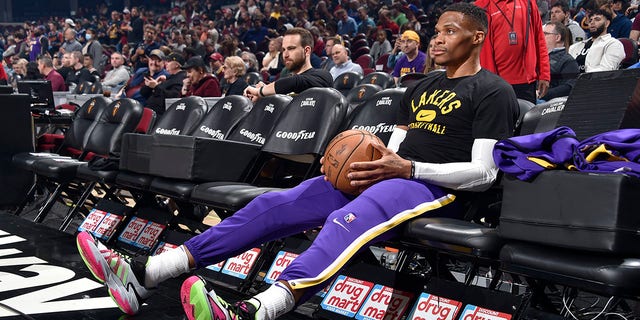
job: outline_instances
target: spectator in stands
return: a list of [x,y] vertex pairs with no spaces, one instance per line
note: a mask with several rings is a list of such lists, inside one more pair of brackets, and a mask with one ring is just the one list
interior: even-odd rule
[[384,8],[379,11],[378,18],[379,19],[378,24],[380,28],[385,29],[389,29],[394,36],[400,32],[400,28],[397,23],[394,22],[391,18],[391,14],[389,10]]
[[359,33],[369,34],[369,31],[376,28],[376,25],[372,18],[368,16],[368,11],[366,7],[365,7],[360,6],[357,10],[358,16],[360,20],[358,24],[357,31]]
[[144,41],[135,48],[133,54],[130,58],[135,70],[145,67],[148,63],[148,58],[151,52],[152,51],[160,48],[160,44],[155,41],[157,32],[153,26],[148,25],[145,29],[143,39]]
[[355,72],[361,75],[365,74],[364,73],[362,68],[360,65],[353,62],[352,61],[349,56],[348,51],[343,45],[338,44],[333,46],[332,51],[332,58],[335,65],[329,70],[334,80],[337,79],[340,74],[347,72]]
[[269,51],[265,55],[262,61],[263,69],[262,67],[261,72],[267,72],[269,75],[269,81],[274,81],[279,75],[281,71],[284,66],[284,63],[281,52],[282,50],[282,45],[283,37],[276,37],[278,38],[271,39],[269,43]]
[[216,52],[215,52],[209,56],[211,70],[213,75],[220,80],[223,79],[224,72],[223,68],[224,58],[220,53]]
[[66,84],[68,88],[72,88],[81,83],[87,81],[92,82],[94,81],[89,70],[84,67],[83,62],[83,57],[81,51],[72,51],[69,56],[71,63],[71,69],[68,73],[65,79]]
[[578,65],[574,58],[567,53],[568,44],[572,35],[563,22],[552,22],[544,25],[543,30],[548,50],[549,50],[550,68],[551,79],[550,86],[546,95],[540,98],[542,100],[547,101],[557,97],[568,96],[575,84],[576,78],[579,73]]
[[38,69],[41,75],[47,80],[51,81],[52,91],[67,91],[66,85],[65,85],[63,77],[53,68],[53,63],[51,58],[47,56],[41,56],[38,60]]
[[335,12],[335,14],[338,21],[337,24],[337,35],[347,35],[351,37],[354,37],[357,31],[357,24],[355,20],[347,15],[346,10],[340,9]]
[[414,31],[408,30],[403,33],[401,38],[403,42],[402,49],[404,55],[400,57],[394,67],[392,74],[397,85],[400,78],[404,75],[410,73],[422,73],[425,68],[426,55],[419,50],[420,42],[420,36]]
[[70,52],[62,55],[61,60],[61,67],[57,69],[58,73],[62,75],[65,80],[65,83],[67,83],[66,79],[69,72],[73,69],[72,66],[72,53]]
[[26,70],[26,75],[24,79],[27,80],[39,80],[43,78],[38,67],[38,63],[33,61],[31,61],[27,63]]
[[123,55],[119,52],[115,52],[111,54],[110,60],[112,68],[111,70],[107,72],[102,82],[103,90],[107,90],[109,91],[116,92],[129,80],[130,76],[129,71],[125,65],[125,59]]
[[339,41],[337,37],[328,37],[325,42],[325,46],[324,50],[326,55],[328,58],[321,64],[320,69],[328,71],[335,65],[332,58],[332,50],[334,46],[335,45],[341,43],[341,41]]
[[128,43],[135,47],[138,44],[143,41],[144,29],[144,21],[142,17],[143,13],[143,8],[134,7],[131,8],[131,21],[130,26],[128,30],[127,39]]
[[108,35],[108,44],[113,46],[117,45],[121,37],[120,33],[120,29],[121,17],[119,12],[115,10],[111,12],[111,19],[108,24],[107,37]]
[[444,71],[444,67],[439,65],[435,63],[436,50],[435,49],[435,42],[437,35],[433,35],[431,39],[428,46],[426,55],[425,68],[424,73],[426,74],[432,71]]
[[243,95],[244,91],[247,86],[244,76],[246,72],[246,68],[245,64],[240,57],[235,56],[231,56],[226,58],[223,66],[224,72],[224,79],[221,84],[222,92],[222,96],[237,95]]
[[331,87],[333,82],[331,74],[327,70],[316,69],[312,68],[310,60],[311,54],[313,50],[313,38],[310,32],[301,28],[293,28],[285,33],[283,40],[283,56],[285,63],[285,68],[291,72],[290,76],[281,78],[274,82],[267,84],[260,82],[255,86],[248,86],[245,90],[244,94],[255,102],[262,97],[277,94],[299,93],[308,88],[317,87]]
[[598,9],[590,14],[589,30],[591,35],[590,38],[574,44],[569,49],[569,54],[574,57],[578,64],[580,73],[616,70],[625,56],[624,48],[621,42],[606,32],[611,20],[611,15],[609,11]]
[[90,28],[91,29],[87,29],[85,34],[86,42],[82,50],[83,55],[88,54],[93,61],[93,68],[97,70],[101,73],[104,68],[104,65],[106,61],[106,57],[104,53],[103,47],[97,39],[96,32],[95,30]]
[[47,34],[48,39],[50,48],[49,47],[49,52],[55,59],[58,55],[55,55],[58,51],[61,45],[63,40],[63,36],[61,32],[58,31],[58,27],[57,23],[51,22],[49,22],[48,25],[49,31]]
[[572,43],[576,43],[585,39],[586,39],[585,33],[578,23],[570,18],[570,9],[568,4],[564,1],[558,1],[553,4],[551,8],[550,15],[550,22],[559,22],[564,23],[566,27],[570,30],[573,39]]
[[246,70],[247,73],[252,72],[258,72],[260,71],[260,67],[258,61],[256,57],[253,53],[247,51],[243,51],[241,54],[241,58],[245,64]]
[[261,19],[254,18],[248,21],[250,27],[245,33],[240,36],[240,40],[246,44],[251,41],[255,41],[256,44],[261,42],[267,37],[268,33],[268,29],[262,25]]
[[76,33],[75,29],[70,28],[66,28],[64,32],[64,37],[65,41],[64,42],[61,46],[59,51],[61,55],[68,52],[70,53],[76,51],[81,52],[82,50],[82,46],[76,39]]
[[600,7],[600,9],[607,11],[612,15],[612,19],[608,28],[607,31],[612,37],[617,38],[628,38],[632,27],[632,23],[630,19],[622,12],[617,12],[613,9],[614,3],[623,3],[619,6],[626,6],[626,1],[622,0],[617,0],[613,2],[607,2]]
[[163,114],[166,109],[165,99],[170,98],[177,98],[181,96],[180,92],[183,85],[183,81],[186,77],[186,72],[182,68],[184,61],[182,54],[174,52],[168,55],[166,61],[166,70],[169,75],[160,75],[155,79],[147,76],[144,80],[144,84],[140,89],[140,93],[146,100],[146,106],[154,110],[159,115]]
[[217,97],[222,96],[218,79],[209,73],[207,71],[206,65],[202,57],[198,56],[190,58],[182,68],[182,69],[187,71],[187,76],[183,81],[183,86],[181,92],[182,96],[192,96],[192,95],[204,97]]
[[379,29],[376,32],[376,40],[373,44],[369,53],[372,57],[374,61],[377,61],[379,57],[383,55],[392,51],[391,43],[387,39],[387,34],[385,30]]
[[[517,112],[517,102],[512,88],[500,78],[480,67],[479,53],[487,28],[486,14],[475,6],[462,2],[452,6],[439,18],[437,45],[448,50],[435,58],[437,62],[447,66],[447,73],[436,73],[407,92],[400,106],[399,120],[387,148],[382,145],[373,145],[383,155],[380,160],[351,164],[351,185],[363,188],[362,196],[346,197],[321,176],[310,179],[291,189],[281,192],[268,192],[220,223],[186,242],[180,247],[153,257],[138,257],[129,263],[84,232],[76,238],[80,252],[93,274],[107,274],[110,289],[121,308],[136,312],[144,297],[150,296],[153,288],[163,281],[225,259],[256,245],[324,224],[311,246],[286,267],[273,286],[248,300],[229,305],[198,277],[190,277],[182,286],[182,302],[189,319],[237,319],[272,320],[292,310],[327,286],[349,260],[369,244],[389,239],[401,233],[403,222],[418,216],[440,215],[455,218],[463,216],[463,209],[455,195],[464,190],[481,191],[488,189],[495,182],[498,171],[492,157],[493,147],[497,141],[511,136]],[[288,69],[292,63],[291,54],[301,57],[304,50],[306,72],[292,76],[301,78],[308,72],[323,73],[327,71],[311,69],[309,60],[312,42],[310,34],[302,47],[293,45],[289,35],[285,35],[284,54]],[[424,96],[435,96],[448,89],[452,100],[459,107],[430,118],[420,116],[438,109],[435,102],[425,102]],[[286,91],[280,85],[290,79],[285,78],[262,88],[269,94]],[[445,123],[448,129],[438,132],[431,127]],[[455,35],[444,31],[444,24],[454,26]],[[117,277],[110,264],[119,266]],[[300,72],[300,67],[290,67],[291,71]],[[257,90],[251,89],[251,95],[261,94]],[[304,88],[319,86],[305,83]],[[327,169],[330,163],[321,161]]]
[[88,54],[83,54],[83,66],[90,72],[91,76],[95,79],[99,79],[101,78],[100,74],[95,68],[93,64],[94,61],[93,61],[92,57]]
[[45,30],[44,26],[38,26],[33,28],[33,35],[30,41],[30,51],[29,55],[30,59],[29,60],[33,62],[36,62],[38,58],[46,53],[48,53],[49,41],[45,34]]
[[489,17],[488,43],[482,47],[481,59],[482,67],[497,74],[513,86],[517,97],[534,103],[540,97],[546,95],[550,79],[550,70],[548,54],[542,28],[542,24],[537,4],[528,0],[507,0],[503,1],[483,0],[477,0],[474,4],[486,10]]
[[390,15],[391,13],[391,18],[401,29],[403,25],[404,25],[409,22],[409,21],[406,16],[402,11],[402,7],[401,3],[397,2],[391,7]]
[[165,65],[165,55],[161,50],[156,49],[151,51],[147,60],[147,67],[137,69],[124,87],[120,91],[116,97],[118,98],[123,97],[128,97],[139,101],[141,104],[146,105],[146,98],[139,92],[145,83],[145,79],[149,78],[153,79],[157,79],[163,76],[168,76],[168,72],[164,69]]

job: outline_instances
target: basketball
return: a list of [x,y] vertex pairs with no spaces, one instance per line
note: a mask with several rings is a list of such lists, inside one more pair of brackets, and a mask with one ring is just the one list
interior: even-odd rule
[[384,146],[384,143],[375,135],[367,131],[361,130],[347,130],[334,137],[329,143],[325,151],[323,165],[324,173],[330,183],[337,189],[347,194],[356,195],[359,193],[357,188],[351,186],[347,175],[350,171],[350,163],[357,162],[370,161],[380,159],[382,156],[380,152],[371,145],[374,141]]

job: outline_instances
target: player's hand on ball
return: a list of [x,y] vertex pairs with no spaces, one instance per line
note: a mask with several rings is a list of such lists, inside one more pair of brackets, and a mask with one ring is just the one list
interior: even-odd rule
[[362,162],[355,162],[350,165],[351,172],[347,175],[351,182],[351,186],[355,187],[364,188],[382,180],[393,178],[410,178],[411,170],[411,161],[402,158],[390,149],[380,144],[376,143],[371,145],[378,150],[382,155],[380,159],[372,161]]

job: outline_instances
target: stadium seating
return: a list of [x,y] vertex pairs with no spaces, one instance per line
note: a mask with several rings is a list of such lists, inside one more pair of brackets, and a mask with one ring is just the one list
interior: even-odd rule
[[353,110],[372,96],[376,93],[381,91],[383,89],[379,86],[374,84],[359,84],[350,90],[346,96],[349,106],[347,114],[350,114]]
[[373,72],[364,76],[357,84],[374,84],[379,86],[383,89],[389,88],[391,87],[395,87],[395,83],[393,77],[389,73],[385,72]]
[[351,89],[356,86],[363,76],[355,72],[344,72],[335,79],[333,83],[333,88],[338,90],[342,95],[346,96]]

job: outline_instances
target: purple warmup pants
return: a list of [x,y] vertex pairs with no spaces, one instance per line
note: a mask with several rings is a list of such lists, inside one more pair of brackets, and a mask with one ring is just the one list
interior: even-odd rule
[[263,243],[293,235],[318,226],[323,226],[312,245],[286,268],[278,280],[288,281],[293,289],[308,289],[301,302],[325,286],[353,255],[368,244],[389,239],[397,234],[396,226],[423,213],[441,208],[430,215],[457,217],[461,215],[461,211],[457,205],[444,206],[453,201],[455,197],[444,192],[441,188],[417,180],[393,179],[382,181],[370,187],[353,200],[348,198],[320,176],[305,181],[296,187],[285,191],[268,193],[261,195],[230,217],[201,234],[190,239],[184,244],[195,259],[197,268],[208,266],[239,254]]

